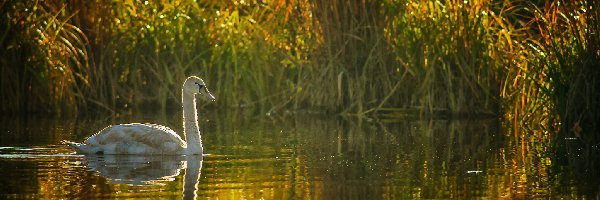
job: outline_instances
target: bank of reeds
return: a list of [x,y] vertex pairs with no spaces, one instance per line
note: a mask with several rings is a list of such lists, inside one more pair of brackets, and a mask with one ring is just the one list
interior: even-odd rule
[[[597,69],[600,64],[600,43],[597,36],[600,29],[598,22],[598,3],[593,1],[567,2],[554,1],[536,4],[525,2],[527,11],[522,19],[507,23],[511,27],[507,28],[506,40],[513,40],[512,44],[504,46],[504,54],[507,59],[503,63],[505,75],[501,94],[506,103],[507,117],[514,120],[515,125],[541,124],[549,128],[560,128],[566,137],[582,137],[582,131],[593,133],[597,132],[598,112],[598,105],[600,98],[597,85],[600,75]],[[597,134],[590,134],[588,138],[598,141]],[[522,14],[524,8],[520,8]]]
[[92,70],[89,54],[88,42],[86,37],[80,28],[70,23],[73,13],[68,13],[62,5],[47,5],[42,2],[30,1],[14,1],[1,4],[2,16],[0,22],[2,28],[0,40],[2,47],[0,51],[0,80],[1,84],[0,91],[0,110],[4,112],[8,111],[31,112],[41,111],[46,112],[50,111],[57,112],[66,109],[77,109],[70,106],[82,103],[89,89],[87,80]]
[[343,112],[363,114],[383,112],[393,115],[401,115],[418,113],[440,115],[494,114],[498,112],[499,63],[494,41],[497,36],[495,32],[500,28],[490,13],[492,9],[503,6],[482,2],[445,1],[425,2],[416,1],[386,2],[317,1],[312,9],[318,29],[315,51],[319,56],[311,57],[313,65],[309,70],[308,82],[313,83],[306,86],[311,104]]
[[586,190],[597,191],[598,182],[600,162],[600,128],[597,124],[600,120],[600,78],[600,25],[598,21],[600,14],[600,3],[596,1],[587,1],[583,2],[555,2],[547,3],[541,7],[537,8],[534,23],[539,24],[540,48],[543,53],[538,54],[546,69],[540,69],[544,78],[541,82],[550,85],[547,96],[552,100],[555,115],[560,123],[560,132],[555,139],[558,146],[555,151],[557,160],[566,158],[568,165],[582,184]]
[[130,1],[120,2],[90,1],[8,1],[2,4],[1,73],[2,112],[81,112],[102,110],[116,112],[144,109],[148,107],[165,109],[178,108],[180,83],[187,75],[203,76],[219,100],[213,107],[252,107],[271,112],[293,109],[313,109],[335,113],[376,114],[394,117],[409,115],[436,115],[453,116],[507,113],[507,117],[523,124],[536,121],[551,127],[562,119],[565,126],[597,129],[597,112],[590,112],[598,107],[597,87],[593,83],[597,81],[598,49],[598,12],[596,2],[578,1],[565,3],[560,1],[533,3],[522,1],[417,1],[413,0],[364,2],[339,0],[331,1],[275,1],[271,2],[235,1],[218,2],[206,1]]
[[[427,113],[444,113],[454,115],[477,114],[493,114],[498,112],[498,79],[501,72],[497,61],[501,59],[497,52],[495,41],[498,25],[494,20],[492,11],[504,5],[487,2],[448,1],[423,2],[412,1],[405,6],[396,8],[392,11],[403,14],[390,19],[388,39],[393,46],[396,64],[397,83],[400,87],[394,95],[405,99],[401,104],[411,106]],[[391,107],[398,104],[394,102]]]
[[598,125],[600,108],[600,87],[597,86],[600,79],[600,41],[598,35],[600,31],[598,20],[600,16],[599,3],[595,1],[551,1],[537,3],[523,2],[524,8],[520,8],[521,20],[510,22],[510,39],[517,41],[503,50],[509,56],[505,63],[505,80],[502,92],[506,110],[506,118],[512,121],[511,133],[523,143],[530,141],[539,141],[551,148],[553,162],[570,167],[582,184],[597,187],[598,167],[600,160]]

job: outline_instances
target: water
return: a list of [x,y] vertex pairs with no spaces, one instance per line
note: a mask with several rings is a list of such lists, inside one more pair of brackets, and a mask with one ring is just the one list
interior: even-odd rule
[[99,118],[60,119],[37,117],[0,117],[0,198],[74,199],[137,198],[182,199],[198,198],[241,199],[374,199],[441,198],[445,199],[468,198],[547,198],[551,197],[576,198],[584,197],[598,198],[597,187],[585,188],[571,171],[553,159],[543,141],[545,137],[532,137],[531,142],[508,133],[513,127],[498,123],[495,119],[477,120],[366,120],[314,115],[294,115],[272,116],[249,113],[208,113],[203,114],[200,121],[205,153],[204,157],[184,156],[145,156],[77,155],[60,140],[81,141],[87,136],[109,124],[132,122],[154,122],[166,125],[178,132],[182,131],[180,114],[156,114]]

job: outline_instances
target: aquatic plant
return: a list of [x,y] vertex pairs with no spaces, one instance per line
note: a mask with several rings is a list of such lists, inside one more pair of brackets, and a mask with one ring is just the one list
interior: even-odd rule
[[63,5],[34,1],[11,1],[2,4],[0,8],[3,14],[0,24],[3,28],[0,44],[2,44],[0,64],[1,100],[0,111],[23,112],[61,112],[65,110],[76,111],[78,107],[69,105],[84,105],[86,95],[90,88],[87,80],[94,70],[93,65],[90,61],[88,43],[87,38],[80,28],[69,22],[75,13],[69,13]]
[[[118,113],[154,107],[166,111],[179,106],[177,90],[171,90],[187,76],[195,74],[207,77],[207,85],[214,85],[218,106],[232,105],[237,108],[252,107],[268,113],[302,109],[325,112],[388,117],[416,116],[466,116],[481,115],[494,116],[505,113],[506,118],[522,125],[537,123],[552,128],[562,119],[563,131],[576,126],[590,126],[581,129],[595,129],[599,117],[586,109],[598,107],[595,67],[598,63],[597,4],[592,2],[462,1],[444,0],[425,2],[411,0],[363,2],[333,1],[279,1],[265,2],[243,1],[218,2],[206,1],[195,2],[131,1],[106,3],[99,1],[74,1],[68,2],[31,0],[22,2],[10,1],[1,5],[4,17],[0,21],[4,29],[0,50],[1,74],[2,112],[67,112],[88,113],[108,111]],[[582,97],[588,97],[585,104],[572,103]]]

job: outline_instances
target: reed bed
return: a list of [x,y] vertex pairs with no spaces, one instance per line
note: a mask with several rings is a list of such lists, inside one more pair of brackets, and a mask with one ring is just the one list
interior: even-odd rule
[[0,83],[1,103],[0,107],[3,112],[9,111],[32,112],[40,111],[47,112],[59,112],[70,109],[78,109],[68,106],[75,104],[82,104],[89,86],[87,80],[90,74],[91,64],[89,56],[89,51],[87,38],[80,28],[69,23],[73,15],[65,12],[65,8],[59,5],[49,6],[33,1],[3,3],[1,8],[3,15],[1,24],[3,29],[0,41],[2,45],[1,56]]
[[203,76],[219,100],[210,106],[259,109],[270,113],[302,109],[323,112],[398,117],[410,115],[427,116],[494,116],[501,115],[520,124],[540,124],[551,128],[563,123],[562,130],[581,135],[580,130],[597,130],[598,114],[598,62],[598,4],[593,1],[562,2],[494,1],[457,1],[453,0],[421,1],[413,0],[364,2],[339,0],[329,1],[152,1],[47,1],[30,0],[26,1],[8,1],[1,4],[3,28],[0,53],[1,113],[81,113],[110,112],[119,113],[151,108],[167,111],[178,107],[180,82],[188,75]]
[[[73,115],[80,114],[140,112],[147,109],[169,112],[180,108],[180,84],[188,75],[202,76],[217,98],[217,102],[203,105],[229,109],[248,108],[271,114],[300,110],[384,118],[451,117],[497,117],[503,120],[502,126],[508,138],[508,150],[501,150],[499,156],[515,157],[504,166],[537,178],[544,163],[572,168],[582,185],[591,185],[591,195],[598,189],[599,166],[600,60],[600,1],[538,1],[442,0],[430,1],[408,0],[358,1],[335,0],[299,1],[129,1],[74,0],[70,1],[8,0],[0,4],[0,113]],[[530,178],[530,183],[536,185],[535,178]]]

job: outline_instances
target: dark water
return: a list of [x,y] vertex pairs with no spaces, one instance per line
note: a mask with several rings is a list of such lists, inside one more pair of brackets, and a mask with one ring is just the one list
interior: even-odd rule
[[32,117],[0,117],[0,199],[25,198],[57,199],[138,198],[180,199],[185,198],[256,199],[386,199],[433,198],[439,199],[474,198],[598,198],[597,187],[586,188],[569,168],[558,163],[550,153],[547,134],[525,138],[511,133],[519,130],[510,125],[501,124],[494,119],[478,120],[364,120],[315,115],[296,115],[270,116],[242,113],[204,113],[200,121],[205,153],[204,157],[182,156],[112,156],[108,155],[86,156],[76,154],[60,141],[64,140],[81,141],[87,136],[109,124],[133,122],[154,122],[166,125],[178,132],[182,131],[180,115],[145,115],[120,117],[63,119]]

